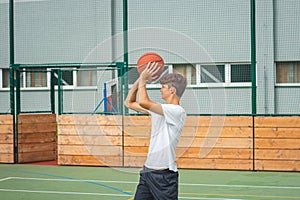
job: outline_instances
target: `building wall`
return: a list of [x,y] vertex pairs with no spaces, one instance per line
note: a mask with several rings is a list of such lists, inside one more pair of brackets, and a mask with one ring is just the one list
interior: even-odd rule
[[[216,0],[206,1],[191,0],[187,2],[177,1],[160,1],[156,0],[143,2],[135,0],[128,0],[128,42],[129,64],[134,65],[139,56],[146,51],[155,50],[163,56],[167,64],[188,63],[230,63],[251,62],[250,9],[250,1],[239,0],[221,1]],[[123,26],[122,0],[114,0],[92,1],[94,0],[76,1],[68,0],[64,1],[19,1],[14,4],[15,10],[15,63],[63,63],[106,62],[123,61]],[[264,1],[256,1],[256,41],[257,63],[257,114],[273,114],[300,113],[300,107],[290,103],[289,99],[299,99],[297,87],[292,86],[292,90],[279,86],[275,87],[276,67],[276,62],[283,61],[300,61],[300,45],[298,15],[300,7],[300,2],[295,0],[280,1],[276,0],[266,0]],[[194,99],[198,104],[196,112],[203,113],[251,114],[251,87],[247,86],[212,88],[188,88],[187,97],[183,98],[182,103],[192,114],[196,111],[190,107],[190,98]],[[1,26],[0,33],[0,68],[9,68],[9,62],[8,1],[0,3]],[[8,90],[2,90],[0,98],[0,102],[6,102]],[[66,96],[65,102],[73,102],[72,95]],[[159,95],[153,94],[153,97],[159,99]],[[93,107],[94,101],[87,105]],[[1,106],[1,111],[8,109]]]

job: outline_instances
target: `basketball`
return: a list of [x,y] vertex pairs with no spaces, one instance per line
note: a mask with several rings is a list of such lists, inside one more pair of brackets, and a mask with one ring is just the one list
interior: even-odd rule
[[164,62],[162,57],[158,54],[154,52],[147,52],[140,57],[137,62],[137,71],[141,74],[147,66],[147,65],[150,61],[151,63],[155,62],[158,63],[159,70],[158,71],[154,76],[158,76],[157,77],[154,81],[158,79],[160,77],[164,70]]

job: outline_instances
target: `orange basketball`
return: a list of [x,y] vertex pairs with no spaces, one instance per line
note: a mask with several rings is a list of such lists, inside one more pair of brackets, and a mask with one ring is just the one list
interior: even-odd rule
[[159,70],[158,71],[154,76],[158,76],[157,77],[154,81],[158,79],[160,77],[164,70],[164,62],[162,57],[158,54],[154,52],[147,52],[140,57],[137,62],[137,71],[140,73],[142,73],[145,68],[146,68],[148,63],[151,62],[151,63],[154,62],[158,63]]

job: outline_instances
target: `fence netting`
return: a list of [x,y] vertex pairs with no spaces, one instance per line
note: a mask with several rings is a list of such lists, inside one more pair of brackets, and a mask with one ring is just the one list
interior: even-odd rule
[[[51,110],[51,72],[58,77],[58,70],[61,69],[61,91],[57,87],[57,77],[54,77],[55,93],[55,112],[62,108],[62,113],[80,113],[93,112],[103,98],[104,90],[110,90],[107,84],[123,95],[111,96],[117,110],[123,110],[121,103],[138,76],[135,66],[138,59],[143,53],[151,51],[159,53],[165,61],[165,73],[176,72],[183,74],[187,78],[188,86],[181,103],[189,115],[249,115],[253,114],[270,115],[299,115],[300,81],[299,32],[298,12],[300,4],[297,0],[286,3],[282,1],[255,1],[256,22],[255,20],[256,35],[251,35],[251,1],[239,0],[222,1],[216,0],[204,1],[194,0],[184,1],[176,0],[168,1],[108,0],[22,1],[14,1],[14,34],[9,33],[9,1],[0,2],[1,29],[0,34],[4,36],[0,38],[0,65],[2,77],[0,102],[1,106],[0,113],[6,113],[9,108],[9,80],[8,75],[10,53],[14,54],[15,64],[28,64],[27,69],[20,74],[21,102],[21,110],[25,112],[38,112]],[[149,95],[153,100],[162,102],[159,90],[160,84],[158,82],[149,84]],[[127,69],[121,74],[111,69],[103,69],[103,63],[115,63],[122,62]],[[47,66],[47,72],[33,72],[29,65]],[[78,66],[90,66],[91,63],[102,63],[102,67],[96,66],[89,70],[78,70]],[[251,58],[253,38],[256,42],[256,57],[255,64]],[[14,51],[10,51],[8,40],[14,37]],[[101,109],[105,112],[113,108],[109,106]],[[256,66],[256,74],[253,76],[253,66]],[[125,11],[124,2],[128,3]],[[254,106],[258,113],[253,113]],[[57,64],[51,67],[47,64]],[[118,81],[121,75],[122,82]],[[256,100],[252,99],[255,94]]]

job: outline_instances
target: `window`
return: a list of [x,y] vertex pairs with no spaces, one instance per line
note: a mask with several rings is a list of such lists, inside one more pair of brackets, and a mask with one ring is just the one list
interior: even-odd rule
[[300,62],[278,62],[280,63],[276,63],[276,83],[300,83]]
[[231,67],[231,82],[235,82],[233,83],[240,82],[251,82],[252,78],[251,77],[251,65],[249,64],[232,64]]
[[[9,88],[10,86],[10,70],[8,69],[2,69],[2,88]],[[20,73],[20,87],[24,87],[24,73]]]
[[90,70],[82,70],[77,72],[77,86],[96,86],[97,84],[97,71],[92,69]]
[[197,64],[197,81],[200,86],[204,84],[207,86],[211,85],[222,84],[228,86],[246,86],[250,85],[252,79],[251,76],[251,64],[219,64],[215,65],[205,64]]
[[[64,86],[73,86],[73,72],[75,71],[71,70],[66,70],[62,69],[61,72],[61,85]],[[54,71],[54,85],[58,85],[58,70],[56,69],[52,70]]]
[[23,72],[25,77],[26,77],[26,86],[24,87],[47,87],[47,71],[44,69],[34,68],[36,69],[28,69],[24,70],[27,72]]
[[9,88],[10,86],[10,74],[9,69],[2,69],[2,87],[5,88]]
[[201,82],[202,83],[224,83],[225,81],[225,65],[201,65],[200,71],[201,77],[200,76]]
[[[251,64],[243,63],[238,63],[236,64],[174,64],[169,66],[169,70],[166,66],[165,69],[165,73],[170,72],[177,72],[182,74],[186,77],[188,85],[195,86],[206,86],[213,85],[217,86],[219,84],[226,84],[226,86],[249,86],[252,80],[251,73]],[[135,67],[130,67],[128,73],[128,80],[129,84],[133,84],[137,79],[139,75]]]
[[173,66],[173,70],[174,72],[178,72],[182,74],[182,75],[186,77],[187,81],[187,84],[190,85],[195,85],[196,83],[196,69],[194,65],[188,64],[174,64]]

